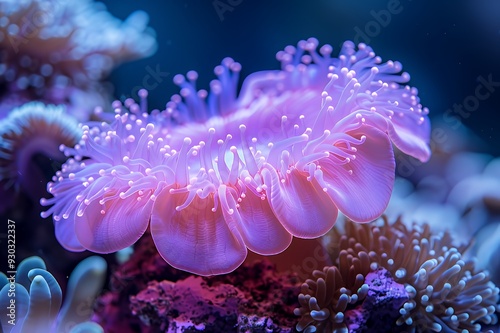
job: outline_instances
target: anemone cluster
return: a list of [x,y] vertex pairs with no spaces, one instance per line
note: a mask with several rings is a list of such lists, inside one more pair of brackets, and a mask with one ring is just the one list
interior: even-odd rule
[[[491,273],[492,281],[499,285],[500,260],[497,255],[500,211],[500,159],[489,154],[476,152],[466,147],[462,144],[447,156],[442,154],[438,165],[435,160],[430,165],[426,164],[422,166],[426,171],[419,170],[420,175],[413,175],[412,179],[396,178],[394,190],[387,209],[385,213],[391,221],[400,215],[404,223],[419,222],[426,221],[434,231],[452,230],[454,239],[461,243],[471,243],[470,248],[467,252],[467,257],[475,257],[477,261],[476,267],[487,270]],[[470,138],[471,134],[461,130],[462,135]]]
[[[364,281],[368,274],[379,269],[386,269],[394,282],[403,286],[407,297],[393,313],[392,332],[483,332],[482,326],[497,323],[499,289],[490,280],[489,273],[476,269],[474,260],[466,260],[461,258],[466,246],[454,247],[451,237],[448,233],[433,234],[427,224],[416,224],[409,228],[399,219],[391,225],[384,216],[383,224],[357,224],[347,221],[344,232],[335,227],[330,234],[330,255],[337,260],[335,265],[313,273],[314,280],[308,280],[303,285],[299,297],[300,307],[295,310],[296,314],[302,316],[296,330],[307,332],[346,332],[349,326],[349,331],[362,332],[378,323],[388,320],[386,316],[377,318],[373,313],[363,313],[363,318],[357,322],[358,330],[354,330],[348,324],[356,321],[356,313],[363,309],[363,301],[372,287]],[[384,289],[389,292],[395,287],[388,283]],[[396,299],[389,299],[393,304]]]

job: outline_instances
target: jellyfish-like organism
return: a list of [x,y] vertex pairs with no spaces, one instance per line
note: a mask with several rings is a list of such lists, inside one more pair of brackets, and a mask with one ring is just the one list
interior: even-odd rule
[[84,125],[82,138],[74,148],[63,148],[69,158],[47,187],[53,197],[40,201],[43,206],[52,206],[42,213],[43,218],[53,215],[58,240],[68,249],[78,251],[87,249],[100,253],[115,252],[136,242],[149,226],[157,248],[166,261],[176,268],[203,275],[222,274],[236,269],[246,257],[247,249],[263,255],[272,255],[285,251],[293,237],[315,238],[325,234],[333,225],[339,210],[354,221],[367,222],[381,216],[388,203],[393,188],[395,164],[392,143],[404,152],[423,161],[430,157],[428,110],[420,104],[416,89],[402,84],[409,80],[400,63],[391,61],[383,63],[368,46],[361,44],[356,48],[352,42],[345,42],[338,58],[331,57],[332,48],[327,45],[320,48],[316,39],[308,39],[277,53],[283,69],[253,73],[245,80],[239,93],[237,87],[241,65],[227,57],[215,70],[218,79],[211,82],[211,92],[196,89],[196,71],[173,79],[181,88],[180,95],[174,95],[164,111],[148,114],[144,103],[140,106],[132,102],[114,104],[116,119],[110,123]]

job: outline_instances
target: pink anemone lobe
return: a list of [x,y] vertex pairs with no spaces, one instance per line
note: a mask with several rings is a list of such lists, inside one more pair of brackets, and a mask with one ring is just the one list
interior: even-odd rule
[[382,63],[369,47],[361,43],[357,51],[351,42],[345,43],[338,58],[331,58],[331,47],[323,46],[317,54],[317,40],[310,39],[277,54],[283,70],[257,72],[248,77],[237,95],[237,83],[241,66],[228,57],[215,70],[218,79],[211,82],[211,91],[196,90],[197,72],[190,71],[186,77],[178,75],[173,81],[181,87],[180,94],[173,96],[165,111],[147,114],[145,103],[141,107],[129,101],[127,114],[121,104],[115,104],[116,118],[111,124],[84,125],[82,140],[75,148],[65,148],[66,154],[71,157],[47,188],[54,198],[42,200],[43,205],[53,205],[43,215],[53,214],[57,229],[72,228],[75,235],[71,240],[77,240],[83,248],[98,252],[112,252],[134,243],[147,228],[149,220],[153,239],[162,257],[174,267],[202,275],[223,274],[236,269],[246,257],[247,249],[263,255],[277,254],[289,247],[292,237],[313,238],[323,235],[333,226],[339,210],[354,221],[367,222],[379,217],[387,206],[393,187],[395,163],[391,141],[404,152],[423,161],[429,158],[429,122],[426,109],[419,104],[416,89],[400,85],[409,80],[409,74],[401,73],[401,64],[393,62]]
[[[222,207],[213,210],[214,195],[210,194],[205,198],[195,196],[188,209],[179,209],[176,205],[181,204],[189,194],[187,193],[170,198],[169,191],[165,189],[158,198],[158,203],[154,207],[151,219],[151,234],[158,250],[169,264],[179,269],[192,272],[200,272],[204,275],[224,274],[233,270],[243,262],[247,254],[247,249],[236,225],[236,220]],[[222,193],[226,191],[225,187],[221,186],[218,192]]]

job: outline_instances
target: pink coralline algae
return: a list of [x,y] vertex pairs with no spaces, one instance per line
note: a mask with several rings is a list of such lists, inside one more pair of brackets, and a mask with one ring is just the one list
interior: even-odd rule
[[[294,331],[291,307],[296,304],[295,294],[298,290],[297,280],[294,276],[283,273],[279,275],[274,272],[274,266],[265,261],[241,267],[226,279],[208,278],[190,276],[186,279],[175,282],[167,281],[151,281],[147,287],[135,296],[131,297],[131,310],[132,314],[141,318],[146,327],[150,327],[150,331],[175,332],[231,332],[248,333],[255,332],[278,333],[290,333]],[[249,275],[243,275],[243,271],[256,270],[265,276]],[[238,277],[241,281],[247,280],[244,285],[236,283],[232,278]],[[267,293],[258,293],[266,289]],[[251,287],[252,287],[259,291],[252,291]],[[295,285],[290,283],[295,280]]]
[[148,233],[137,244],[130,260],[117,268],[112,274],[109,290],[99,298],[96,304],[93,320],[99,323],[107,333],[158,332],[249,332],[267,332],[282,333],[293,332],[297,319],[292,310],[298,306],[297,296],[300,290],[300,281],[295,273],[277,272],[275,266],[266,260],[259,260],[252,263],[246,263],[230,274],[207,277],[196,277],[175,269],[165,263],[156,250],[151,238]]
[[42,216],[53,216],[57,236],[63,247],[74,251],[89,250],[100,253],[114,252],[135,243],[149,226],[158,250],[165,260],[174,267],[202,275],[222,274],[232,271],[244,261],[248,249],[262,255],[272,255],[285,251],[293,237],[315,238],[325,234],[333,225],[339,210],[354,221],[367,222],[377,218],[386,208],[393,187],[395,164],[391,141],[402,151],[423,161],[430,157],[428,144],[430,127],[426,109],[419,102],[416,89],[401,84],[410,80],[399,62],[382,62],[367,45],[361,44],[356,48],[352,42],[345,42],[338,58],[331,58],[332,47],[325,45],[317,52],[317,39],[298,42],[298,47],[289,46],[276,55],[282,66],[281,70],[257,72],[246,78],[238,95],[237,84],[241,66],[227,57],[215,70],[218,79],[211,82],[211,92],[195,89],[197,72],[188,72],[187,78],[179,75],[173,81],[181,87],[180,95],[174,95],[164,111],[147,114],[145,102],[140,106],[132,102],[114,104],[116,114],[114,122],[84,125],[82,140],[73,148],[63,149],[69,159],[48,185],[48,191],[55,197],[41,200],[42,205],[51,206]]

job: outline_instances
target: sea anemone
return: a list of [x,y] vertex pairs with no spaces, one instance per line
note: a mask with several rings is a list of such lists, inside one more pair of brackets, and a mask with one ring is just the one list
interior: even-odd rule
[[299,332],[343,332],[347,329],[344,319],[344,312],[348,306],[364,300],[368,292],[368,285],[364,283],[365,276],[369,271],[369,266],[357,265],[348,262],[349,258],[342,258],[348,260],[343,263],[346,267],[339,268],[334,266],[327,266],[322,271],[316,270],[312,273],[315,280],[309,279],[301,286],[301,293],[298,298],[301,307],[294,310],[295,314],[302,317],[296,327]]
[[[147,14],[141,11],[134,12],[123,22],[109,14],[103,4],[88,0],[32,0],[28,1],[2,0],[0,4],[0,82],[6,87],[5,96],[22,94],[28,90],[32,100],[39,100],[49,103],[74,105],[77,109],[69,108],[81,121],[87,120],[94,106],[107,99],[105,88],[99,82],[119,63],[151,55],[156,49],[156,42],[154,34],[147,26],[148,20]],[[81,104],[77,104],[75,100],[81,94],[93,96]],[[84,104],[87,108],[86,112],[80,113]]]
[[92,314],[92,303],[101,291],[106,275],[107,264],[101,257],[91,256],[80,262],[74,269],[69,278],[65,301],[62,304],[62,291],[54,277],[46,269],[45,261],[38,257],[30,257],[23,260],[17,268],[17,274],[13,275],[9,274],[9,278],[0,272],[0,286],[3,287],[0,291],[1,318],[0,322],[5,333],[27,332],[32,333],[44,333],[48,332],[67,333],[85,332],[90,333],[104,333],[102,327],[96,323],[89,321]]
[[[330,235],[330,248],[332,257],[337,259],[336,266],[325,268],[323,272],[316,271],[312,274],[318,281],[307,281],[299,298],[301,305],[295,312],[302,317],[297,327],[298,331],[313,332],[332,332],[324,329],[326,323],[335,327],[340,332],[346,331],[345,311],[349,303],[351,309],[360,304],[361,297],[354,300],[346,297],[356,292],[366,295],[368,287],[364,282],[368,273],[382,268],[388,271],[396,283],[404,285],[409,298],[396,312],[396,318],[393,323],[393,332],[480,332],[483,324],[495,324],[497,320],[499,289],[491,282],[487,272],[475,270],[474,260],[462,260],[465,246],[454,247],[449,233],[432,234],[427,224],[416,225],[408,229],[400,219],[391,225],[384,216],[384,224],[356,224],[347,220],[344,233],[334,228]],[[388,319],[383,317],[370,320],[381,321]],[[338,302],[343,304],[339,309]]]
[[72,146],[76,144],[81,136],[81,131],[75,119],[66,113],[64,106],[45,105],[39,102],[31,102],[13,110],[8,117],[0,121],[0,183],[2,187],[1,191],[9,195],[21,189],[27,194],[38,200],[42,195],[43,188],[38,188],[40,183],[47,179],[32,160],[36,154],[41,154],[54,162],[62,163],[66,157],[58,150],[61,144]]
[[300,41],[297,49],[291,46],[278,54],[283,70],[257,72],[245,79],[239,96],[236,89],[240,65],[227,57],[215,70],[219,80],[211,81],[211,93],[195,89],[196,72],[174,77],[174,82],[181,86],[180,95],[173,96],[165,111],[147,114],[145,105],[115,103],[116,119],[110,124],[84,125],[81,143],[64,151],[70,158],[47,186],[53,198],[41,200],[42,206],[54,205],[41,215],[53,215],[58,240],[67,248],[75,251],[87,249],[101,253],[114,252],[132,244],[144,233],[150,223],[152,236],[161,255],[174,267],[203,275],[228,273],[239,266],[246,257],[247,248],[259,254],[270,255],[281,252],[289,246],[292,237],[313,238],[323,235],[332,227],[339,210],[355,221],[366,222],[378,217],[387,206],[394,180],[394,158],[391,140],[402,150],[424,161],[429,158],[429,120],[416,95],[416,89],[398,84],[409,79],[408,73],[400,74],[401,64],[390,61],[383,64],[368,46],[361,44],[356,52],[353,42],[345,42],[338,58],[330,58],[331,46],[323,46],[317,54],[317,40]]

